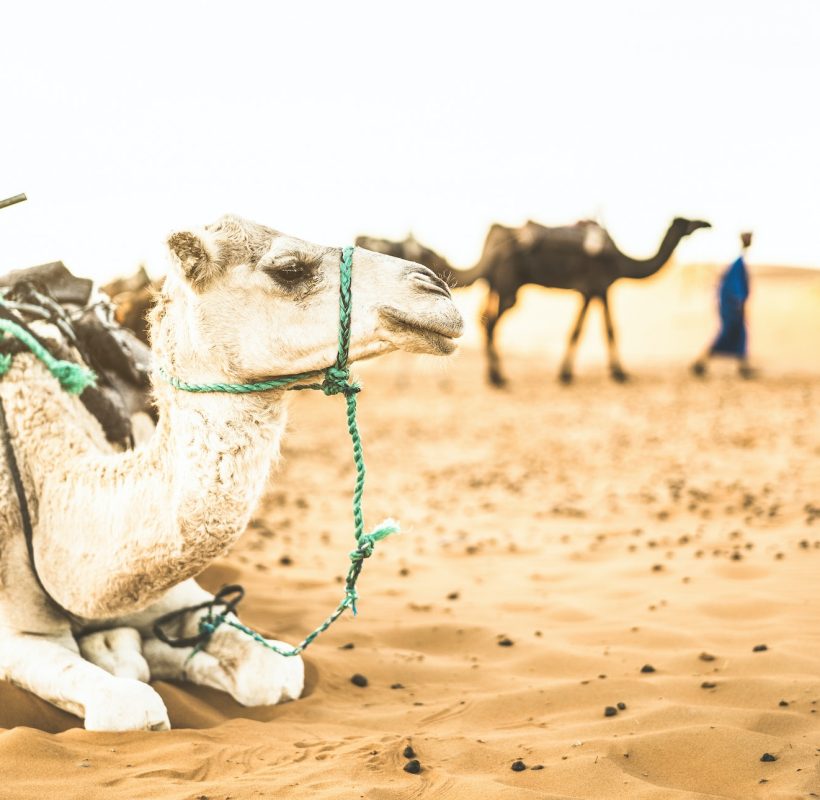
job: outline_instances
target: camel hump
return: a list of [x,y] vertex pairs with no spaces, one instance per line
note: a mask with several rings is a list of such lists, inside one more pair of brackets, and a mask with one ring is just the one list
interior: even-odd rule
[[571,225],[561,226],[546,226],[529,219],[517,232],[517,241],[524,247],[571,253],[582,252],[588,256],[602,256],[612,249],[613,243],[605,228],[594,220],[584,219]]

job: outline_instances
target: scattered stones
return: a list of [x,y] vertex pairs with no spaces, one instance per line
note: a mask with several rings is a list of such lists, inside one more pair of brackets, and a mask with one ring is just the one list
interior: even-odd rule
[[652,665],[646,664],[641,668],[640,672],[646,674],[652,673],[656,672],[656,670]]
[[502,637],[504,638],[499,639],[497,643],[500,646],[505,647],[509,647],[513,646],[514,642],[507,637]]
[[447,597],[448,600],[455,600],[459,599],[460,595],[459,592],[455,591],[448,594]]
[[757,644],[759,645],[755,645],[752,649],[752,652],[763,652],[768,650],[768,646],[765,644]]
[[781,700],[778,705],[781,707],[787,707],[789,706],[789,702],[785,700]]
[[407,762],[403,768],[405,772],[412,774],[419,774],[422,770],[421,764],[418,759],[414,759]]
[[704,651],[699,656],[699,660],[706,662],[711,662],[716,660],[716,656]]
[[511,770],[518,772],[526,770],[527,768],[526,764],[521,760],[515,760],[511,766]]
[[409,759],[415,759],[416,755],[415,751],[411,745],[407,745],[404,749],[402,754],[404,758]]
[[619,702],[616,704],[619,711],[620,709],[621,711],[626,710],[627,706],[624,702]]
[[353,642],[349,642],[339,646],[339,648],[337,649],[344,650],[351,650],[355,648],[355,644]]
[[767,752],[762,755],[760,759],[761,762],[773,762],[777,760],[777,756],[774,755]]
[[293,559],[287,555],[282,555],[279,560],[279,564],[283,566],[289,566],[293,564]]
[[396,690],[405,688],[403,684],[399,683],[394,683],[390,685],[390,689]]
[[607,706],[604,710],[604,717],[612,717],[618,714],[618,710],[615,706]]
[[544,769],[544,765],[538,764],[531,767],[530,768],[531,770],[536,771]]
[[717,683],[708,681],[705,681],[701,683],[701,688],[704,689],[713,689],[717,687]]
[[368,679],[364,675],[357,673],[350,677],[350,682],[356,686],[363,688],[368,686]]

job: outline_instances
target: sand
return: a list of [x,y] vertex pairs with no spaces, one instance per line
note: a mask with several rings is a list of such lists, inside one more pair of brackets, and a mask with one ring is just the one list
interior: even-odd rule
[[[371,524],[390,514],[401,518],[405,532],[383,543],[364,570],[360,617],[345,617],[307,653],[308,686],[303,700],[270,709],[244,709],[219,692],[157,682],[175,729],[169,733],[90,734],[78,720],[5,683],[0,690],[0,799],[369,798],[601,798],[799,798],[820,796],[820,274],[759,273],[751,312],[752,344],[762,375],[744,383],[725,365],[703,382],[690,378],[685,367],[714,331],[710,271],[672,270],[659,280],[620,287],[615,301],[630,384],[614,385],[606,378],[596,316],[580,351],[577,384],[563,388],[553,379],[575,300],[557,292],[529,291],[501,334],[511,386],[502,393],[486,388],[473,328],[460,355],[448,362],[398,355],[362,366],[361,419],[369,471],[366,511]],[[339,398],[297,397],[283,460],[250,529],[230,553],[201,576],[207,588],[240,580],[248,590],[242,618],[267,634],[295,642],[337,602],[351,537],[348,515],[352,469]],[[477,286],[458,297],[471,321],[482,290]],[[422,765],[419,775],[403,771],[408,743]],[[350,683],[355,672],[369,679],[364,689]],[[605,707],[626,706],[607,718]]]

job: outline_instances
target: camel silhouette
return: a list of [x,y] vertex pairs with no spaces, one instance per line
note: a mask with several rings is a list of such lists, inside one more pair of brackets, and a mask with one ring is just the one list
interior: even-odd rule
[[488,233],[478,268],[482,277],[488,281],[489,289],[482,316],[485,331],[489,381],[497,387],[506,384],[493,336],[500,318],[515,305],[519,288],[528,284],[574,290],[581,294],[582,302],[571,333],[559,375],[561,382],[572,382],[575,352],[590,302],[597,298],[602,302],[608,346],[610,374],[615,381],[624,381],[628,378],[620,363],[608,294],[611,285],[621,278],[644,279],[659,271],[668,261],[681,240],[698,229],[711,227],[709,222],[676,218],[670,224],[655,255],[647,259],[635,259],[621,252],[605,229],[593,221],[582,221],[571,226],[549,227],[530,221],[516,229],[494,224]]

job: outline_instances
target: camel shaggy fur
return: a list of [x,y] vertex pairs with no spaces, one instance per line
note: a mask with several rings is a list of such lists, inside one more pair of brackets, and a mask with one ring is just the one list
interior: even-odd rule
[[[36,570],[45,589],[71,616],[59,612],[40,588],[28,556],[18,503],[4,458],[0,472],[0,676],[81,717],[89,730],[167,729],[170,723],[161,698],[147,683],[150,678],[186,680],[224,690],[245,705],[272,704],[299,697],[304,684],[301,659],[280,657],[229,626],[220,626],[201,652],[167,646],[152,635],[152,623],[159,616],[212,598],[193,579],[242,534],[265,486],[286,424],[288,392],[278,391],[242,395],[194,394],[174,390],[155,372],[153,384],[160,418],[152,439],[134,451],[114,452],[94,418],[29,354],[20,354],[0,384],[0,391],[31,512]],[[311,244],[236,217],[225,217],[203,228],[175,233],[168,240],[173,262],[151,319],[154,365],[190,383],[245,382],[326,368],[336,360],[340,250]],[[358,248],[353,257],[351,362],[399,349],[438,354],[451,353],[463,324],[444,283],[423,266]],[[195,634],[202,611],[187,614],[176,634]]]

